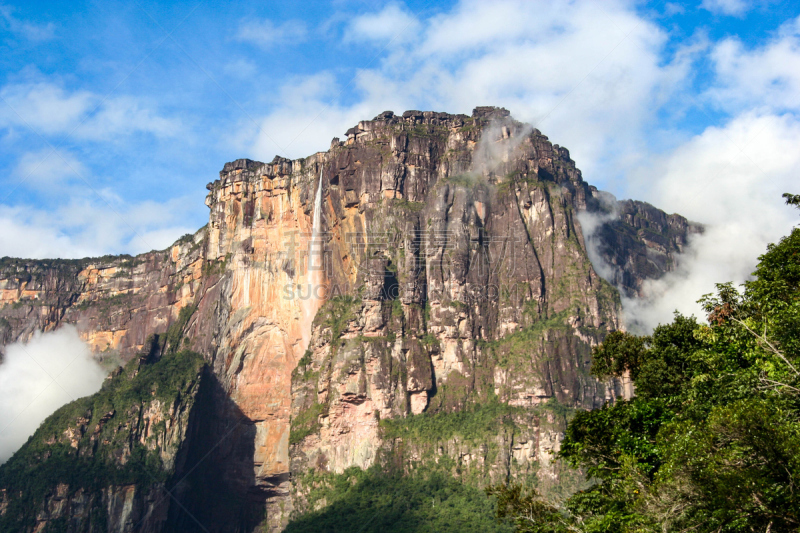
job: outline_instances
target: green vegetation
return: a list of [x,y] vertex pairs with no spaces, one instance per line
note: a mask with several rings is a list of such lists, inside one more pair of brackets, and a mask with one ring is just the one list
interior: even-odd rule
[[290,445],[301,442],[305,437],[318,431],[320,427],[318,417],[325,412],[325,405],[315,402],[311,407],[300,412],[297,416],[293,417],[291,421],[290,436],[289,441]]
[[90,265],[95,265],[112,266],[115,261],[122,259],[123,263],[134,260],[134,257],[127,254],[119,255],[107,255],[96,257],[88,257],[80,259],[43,259],[39,260],[14,258],[5,256],[0,259],[0,270],[5,274],[13,271],[23,273],[26,275],[33,273],[40,273],[54,270],[60,272],[77,272],[84,269]]
[[402,303],[399,299],[395,299],[391,301],[392,309],[392,317],[399,318],[404,318],[404,313]]
[[422,124],[415,124],[410,127],[403,127],[403,128],[409,136],[416,137],[432,138],[442,140],[446,139],[448,132],[446,127]]
[[558,510],[542,500],[538,491],[532,488],[524,488],[519,485],[499,485],[485,488],[486,495],[497,497],[496,514],[498,521],[512,524],[515,531],[520,531],[540,533],[566,533],[570,531],[575,531]]
[[132,270],[137,266],[146,262],[142,259],[140,259],[131,257],[122,261],[118,264],[118,269]]
[[178,318],[174,323],[170,325],[167,331],[164,335],[164,353],[172,354],[177,352],[181,346],[181,340],[189,340],[184,338],[184,332],[189,320],[196,310],[197,306],[187,306],[180,309]]
[[651,335],[639,337],[620,332],[610,334],[594,352],[593,374],[601,378],[628,374],[635,385],[636,397],[592,411],[578,412],[570,422],[558,457],[586,470],[595,483],[590,488],[577,492],[559,506],[543,500],[535,492],[515,486],[492,487],[488,493],[499,497],[498,517],[510,521],[518,532],[646,532],[691,531],[699,533],[794,532],[800,530],[800,298],[800,228],[767,249],[750,281],[739,290],[730,284],[718,284],[716,294],[701,299],[709,325],[677,314],[671,323],[659,326]]
[[430,333],[426,333],[419,339],[422,343],[427,349],[429,351],[438,351],[440,347],[440,342],[437,336]]
[[[99,492],[110,485],[136,484],[145,486],[168,481],[170,473],[161,460],[158,447],[148,448],[141,444],[135,434],[139,429],[135,419],[130,419],[130,413],[143,410],[155,400],[160,401],[165,411],[179,399],[185,402],[190,392],[194,391],[205,363],[201,355],[191,352],[169,354],[154,364],[140,366],[140,359],[134,359],[115,376],[106,382],[98,393],[69,403],[47,418],[23,447],[8,461],[0,467],[0,488],[5,489],[9,497],[7,512],[0,519],[0,531],[21,531],[32,525],[45,496],[60,483],[68,485],[70,494],[80,489],[98,496],[95,500],[99,503]],[[165,440],[166,427],[156,427],[160,444]],[[97,513],[93,522],[104,519],[105,511]]]
[[523,175],[519,171],[515,171],[504,176],[497,184],[496,189],[499,194],[506,194],[512,191],[516,186],[527,185],[532,189],[538,187],[542,187],[546,192],[547,188],[545,183],[544,185],[537,177],[531,177],[527,174]]
[[[500,366],[506,367],[517,361],[529,362],[531,358],[531,353],[537,351],[537,347],[541,344],[545,332],[566,331],[570,327],[565,323],[569,311],[565,310],[546,319],[537,321],[526,327],[512,334],[495,341],[484,342],[483,345],[493,353]],[[526,309],[526,315],[530,311]]]
[[286,533],[348,531],[352,532],[411,533],[429,533],[510,532],[511,528],[494,520],[495,504],[493,499],[475,487],[462,483],[450,476],[434,470],[418,469],[408,476],[400,472],[373,467],[365,471],[354,467],[339,475],[331,474],[323,475],[309,473],[303,481],[304,485],[314,487],[308,497],[309,505],[319,502],[327,504],[323,509],[298,516],[286,528]]
[[469,309],[469,305],[466,304],[457,300],[453,300],[449,302],[449,306],[459,312],[467,312]]
[[462,133],[466,133],[478,130],[478,127],[473,118],[469,118],[464,121],[464,125],[458,128],[458,132]]
[[425,206],[424,202],[417,202],[411,201],[404,199],[396,199],[392,201],[391,206],[392,208],[401,209],[411,212],[416,213],[421,212]]
[[220,275],[224,274],[230,261],[232,257],[232,253],[227,253],[223,260],[210,261],[206,261],[203,266],[202,270],[202,274],[205,276]]
[[401,438],[407,441],[422,443],[435,443],[445,441],[458,434],[465,441],[476,443],[482,442],[491,436],[497,435],[503,426],[513,427],[512,415],[525,411],[501,402],[495,397],[489,401],[481,404],[474,403],[459,411],[454,412],[424,413],[403,418],[385,419],[380,422],[383,438],[389,440]]
[[161,334],[153,334],[148,337],[145,342],[145,349],[148,356],[153,357],[162,354],[174,354],[189,343],[189,338],[184,336],[186,328],[191,317],[198,308],[195,306],[186,306],[180,309],[178,319],[170,325],[165,333]]
[[182,235],[175,243],[175,245],[182,245],[192,243],[194,242],[194,234],[187,233],[187,234]]
[[76,309],[81,311],[96,307],[101,315],[107,314],[113,307],[120,307],[131,308],[131,302],[135,296],[133,292],[129,291],[130,292],[124,292],[109,296],[100,298],[96,300],[86,300],[75,306]]
[[332,333],[332,339],[339,339],[347,326],[348,322],[355,317],[355,312],[361,304],[360,299],[347,295],[342,296],[336,296],[327,301],[316,315],[322,318],[324,326],[330,328]]
[[484,176],[470,173],[464,173],[448,176],[439,182],[443,184],[448,184],[467,189],[471,189],[474,187],[484,185],[486,181]]
[[[315,371],[312,358],[312,352],[307,350],[293,371],[293,380],[302,377],[303,382],[316,382],[320,371],[329,372],[331,360],[343,344],[341,337],[349,322],[355,317],[355,313],[361,304],[361,300],[352,296],[346,295],[344,296],[336,296],[325,302],[315,317],[315,322],[320,321],[322,326],[331,329],[331,357],[321,365],[322,369]],[[311,404],[302,409],[298,415],[292,418],[290,429],[290,444],[295,444],[300,442],[309,435],[315,433],[319,430],[319,416],[327,412],[328,405],[319,403],[315,400]],[[386,341],[385,336],[380,339]]]
[[293,382],[297,376],[302,376],[302,381],[307,382],[313,380],[315,381],[318,374],[317,372],[313,371],[312,359],[313,353],[307,349],[303,356],[299,361],[292,373]]

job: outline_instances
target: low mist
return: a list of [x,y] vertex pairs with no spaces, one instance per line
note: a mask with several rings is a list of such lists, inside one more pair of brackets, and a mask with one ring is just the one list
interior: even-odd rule
[[14,343],[6,347],[3,361],[0,365],[0,452],[0,463],[4,463],[35,431],[44,419],[64,404],[99,391],[107,372],[93,359],[87,344],[81,340],[75,326],[65,325],[57,330],[45,333],[37,332],[28,343]]
[[[676,256],[675,268],[659,279],[645,280],[642,289],[642,295],[638,297],[627,297],[622,289],[623,321],[627,330],[637,334],[649,334],[657,325],[671,322],[676,311],[688,316],[693,315],[702,321],[705,317],[698,300],[704,295],[715,291],[716,284],[731,281],[738,285],[749,279],[758,262],[758,257],[766,252],[768,243],[775,242],[791,231],[791,224],[783,212],[775,206],[764,206],[765,217],[742,217],[736,220],[705,224],[705,232],[691,235],[683,253]],[[597,274],[616,286],[615,267],[605,262],[598,250],[599,241],[591,237],[604,223],[617,218],[616,208],[606,213],[580,213],[579,218],[586,240],[588,254]],[[772,212],[772,217],[765,215]]]
[[471,173],[488,177],[492,173],[504,162],[509,161],[520,144],[526,139],[533,129],[529,124],[516,124],[510,119],[493,119],[488,126],[482,131],[481,136],[474,152]]
[[[705,294],[714,292],[716,283],[733,282],[736,286],[749,279],[758,262],[758,257],[766,252],[768,244],[777,242],[799,222],[798,211],[784,202],[782,193],[798,193],[797,176],[800,171],[800,152],[796,149],[800,134],[800,125],[787,116],[749,114],[731,121],[723,127],[709,128],[665,156],[652,159],[648,164],[630,172],[626,194],[633,198],[646,201],[668,213],[676,213],[705,226],[704,233],[692,236],[684,253],[677,257],[675,269],[660,279],[645,281],[642,298],[623,298],[624,322],[628,330],[635,333],[648,333],[659,324],[671,322],[675,310],[685,315],[694,315],[702,321],[705,317],[697,301]],[[580,215],[584,233],[588,237],[605,219],[617,217],[612,208],[606,216]],[[598,273],[606,279],[613,279],[613,269],[601,261],[587,238],[590,257]]]

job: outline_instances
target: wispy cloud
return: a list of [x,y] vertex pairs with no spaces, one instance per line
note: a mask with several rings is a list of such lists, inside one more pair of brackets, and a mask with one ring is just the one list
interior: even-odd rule
[[707,96],[713,99],[714,103],[728,109],[745,109],[757,105],[761,107],[779,111],[788,110],[800,110],[800,17],[783,24],[775,36],[762,45],[749,49],[736,37],[727,38],[717,44],[712,51],[711,57],[716,78],[715,85],[707,92]]
[[46,135],[69,134],[77,138],[106,141],[111,137],[145,132],[162,138],[180,134],[181,124],[178,119],[164,117],[134,96],[114,95],[107,97],[85,90],[69,91],[51,80],[8,84],[0,89],[0,94],[6,105],[0,106],[0,128],[32,128],[35,133]]
[[78,194],[79,187],[75,187],[66,195],[69,199],[57,209],[45,209],[32,205],[0,206],[0,249],[3,255],[36,258],[75,258],[103,255],[109,253],[139,253],[157,249],[164,249],[185,233],[193,233],[198,228],[186,225],[187,215],[196,207],[190,197],[175,198],[163,202],[149,201],[127,204],[110,191],[100,191],[101,199],[84,191],[82,195]]
[[76,156],[66,150],[55,150],[49,148],[38,151],[23,153],[13,173],[12,187],[14,183],[34,188],[46,193],[55,194],[63,192],[63,188],[70,182],[89,174],[88,169]]
[[269,49],[276,46],[302,42],[306,39],[308,32],[306,24],[300,20],[290,20],[277,24],[270,19],[252,20],[245,19],[241,21],[238,31],[235,36],[236,40],[249,43],[265,49]]
[[[293,79],[282,88],[276,109],[261,122],[265,133],[281,131],[293,140],[290,157],[327,148],[331,134],[341,133],[358,120],[388,109],[433,109],[467,113],[477,104],[503,105],[570,149],[589,183],[610,187],[619,196],[632,196],[707,225],[707,232],[693,241],[676,272],[646,286],[646,299],[625,302],[630,319],[648,327],[671,319],[672,311],[699,312],[694,300],[714,289],[714,282],[745,280],[768,244],[790,230],[795,216],[782,206],[780,193],[791,190],[800,171],[800,160],[792,146],[800,146],[800,77],[800,52],[798,21],[787,21],[774,36],[750,48],[734,37],[714,43],[702,34],[671,47],[667,31],[635,11],[626,2],[584,2],[554,3],[502,0],[489,3],[464,0],[450,10],[419,21],[418,38],[390,49],[377,67],[359,70],[349,90],[328,73]],[[388,11],[406,12],[399,4],[393,4],[357,20],[391,21],[377,27],[373,36],[385,38],[393,27]],[[700,133],[690,133],[673,127],[688,112],[707,121]],[[260,133],[252,150],[262,158],[276,149]],[[698,69],[710,65],[699,88],[697,83]],[[349,39],[371,38],[365,28],[360,34],[351,33]],[[349,104],[337,97],[341,89],[348,91]]]
[[55,25],[50,22],[43,24],[37,24],[27,21],[21,20],[14,16],[14,8],[11,6],[0,4],[0,26],[15,34],[19,35],[31,41],[45,41],[54,37],[55,31]]
[[391,3],[378,12],[364,14],[353,19],[348,25],[344,34],[344,42],[376,41],[385,43],[392,42],[402,43],[414,39],[419,31],[421,24],[417,17],[406,9],[401,4]]
[[[16,73],[4,77],[0,95],[19,112],[19,117],[0,101],[0,163],[10,184],[22,174],[35,169],[28,187],[15,194],[3,213],[19,234],[43,235],[43,243],[3,235],[16,254],[79,254],[142,250],[134,235],[170,234],[189,224],[161,213],[172,208],[198,226],[206,216],[199,193],[224,160],[244,156],[270,160],[276,153],[297,158],[329,147],[329,141],[359,121],[385,110],[426,109],[468,113],[477,105],[502,105],[570,150],[587,180],[622,197],[636,196],[660,206],[666,202],[654,193],[668,174],[651,167],[653,161],[665,162],[708,134],[729,148],[734,126],[747,119],[765,135],[778,123],[794,124],[800,93],[797,20],[790,20],[774,33],[768,33],[775,15],[743,30],[740,22],[722,17],[715,23],[731,25],[730,37],[716,41],[689,19],[709,19],[695,5],[667,21],[640,3],[628,1],[461,0],[416,11],[398,0],[378,4],[340,2],[333,4],[335,14],[310,11],[299,20],[266,15],[244,19],[235,7],[196,11],[175,36],[186,52],[176,63],[171,40],[152,50],[152,34],[126,24],[101,36],[125,53],[66,53],[55,45],[43,57],[40,47],[17,47]],[[156,206],[152,224],[122,223],[118,214],[132,217],[154,189],[162,200]],[[712,9],[761,17],[766,0],[706,5]],[[76,177],[60,171],[65,159],[91,182],[102,199],[91,190],[81,190]],[[166,204],[168,198],[195,193],[198,179],[201,190],[187,209]],[[117,88],[106,80],[109,67],[125,82]],[[67,17],[58,20],[58,34],[74,28]],[[47,151],[47,142],[60,150],[39,165]],[[647,187],[636,189],[635,176],[648,176]],[[27,123],[44,136],[46,143],[28,133]],[[666,5],[663,13],[679,14],[680,6]],[[228,38],[218,39],[220,27],[230,28]],[[114,28],[97,18],[93,28]],[[103,216],[118,220],[103,229]],[[792,163],[789,155],[776,153],[773,157]],[[722,217],[698,221],[725,224]],[[30,21],[46,28],[46,17]],[[289,50],[292,56],[263,51]],[[22,20],[22,8],[11,14]],[[667,208],[684,213],[679,204]],[[269,71],[268,83],[258,76]],[[66,59],[54,66],[50,58]]]
[[88,345],[81,340],[74,326],[67,325],[53,332],[36,333],[29,342],[11,344],[5,348],[5,356],[0,368],[0,463],[5,462],[35,431],[44,419],[65,403],[96,392],[103,382],[107,372],[92,358]]
[[800,123],[790,116],[762,115],[747,112],[722,127],[711,127],[688,141],[666,156],[654,159],[631,176],[631,181],[637,184],[637,196],[647,199],[669,212],[676,212],[707,225],[706,231],[694,238],[685,255],[679,260],[677,269],[660,280],[650,282],[644,286],[645,298],[624,302],[629,321],[648,329],[671,320],[673,310],[702,317],[702,310],[695,300],[715,290],[715,283],[732,281],[738,284],[745,281],[753,270],[758,256],[765,252],[767,243],[774,242],[790,232],[797,219],[797,211],[784,205],[780,194],[797,190],[797,176],[800,171],[800,153],[795,149],[800,143]]
[[703,0],[701,7],[715,14],[719,14],[731,16],[741,16],[743,15],[752,8],[754,2],[746,0]]
[[[614,1],[599,3],[584,1],[559,3],[513,0],[500,0],[490,3],[465,0],[449,11],[419,21],[416,38],[390,50],[377,67],[359,70],[350,85],[339,84],[347,98],[337,98],[338,90],[308,100],[318,110],[310,114],[292,100],[276,102],[275,110],[265,120],[265,132],[257,138],[255,155],[269,159],[276,149],[262,137],[290,129],[305,130],[291,148],[307,147],[314,151],[328,148],[331,134],[340,134],[353,124],[348,108],[366,113],[359,118],[370,117],[389,108],[400,112],[404,106],[469,113],[475,105],[500,105],[511,109],[517,118],[529,121],[578,155],[580,164],[588,175],[612,166],[600,167],[610,154],[629,152],[631,158],[645,150],[642,130],[653,122],[660,104],[668,100],[687,77],[693,56],[689,53],[665,59],[663,52],[667,39],[665,31],[634,12],[627,3]],[[398,3],[362,16],[346,28],[346,35],[389,38],[396,26],[391,15],[411,17]],[[307,81],[301,78],[287,81],[281,93],[291,95],[302,90]],[[362,21],[382,21],[371,35]],[[290,110],[301,111],[293,120]],[[319,79],[319,72],[306,79]],[[360,34],[354,33],[354,28],[363,28]],[[315,116],[313,127],[306,127]],[[353,102],[342,106],[341,100]]]

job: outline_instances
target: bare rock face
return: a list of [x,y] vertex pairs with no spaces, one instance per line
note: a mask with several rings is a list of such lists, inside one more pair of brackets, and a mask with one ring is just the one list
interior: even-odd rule
[[[453,472],[481,471],[481,482],[495,482],[538,470],[540,479],[555,475],[544,467],[546,451],[558,447],[558,436],[540,429],[545,404],[552,401],[571,408],[594,408],[619,393],[589,377],[591,347],[618,326],[619,295],[593,271],[574,214],[586,208],[592,194],[565,150],[499,112],[478,109],[472,118],[407,112],[402,119],[382,116],[351,131],[348,143],[329,170],[329,229],[348,222],[347,192],[353,190],[362,226],[371,230],[362,256],[354,248],[344,252],[361,266],[354,277],[340,277],[338,268],[331,268],[330,286],[364,287],[356,296],[350,290],[336,291],[317,315],[309,348],[295,371],[293,380],[292,465],[296,506],[301,510],[307,487],[300,481],[309,470],[340,473],[352,466],[367,468],[402,441],[404,461],[421,461],[445,455],[454,461]],[[489,403],[509,407],[507,432],[467,439],[457,435],[417,442],[401,435],[389,438],[381,423],[423,413],[445,415]],[[390,150],[384,159],[371,159],[367,146],[384,145]],[[340,239],[334,228],[331,243],[333,261],[345,254],[335,249]]]
[[36,330],[50,331],[63,323],[75,324],[83,337],[98,356],[126,361],[144,348],[148,335],[165,332],[169,324],[177,318],[180,308],[192,303],[202,286],[203,261],[202,256],[203,229],[193,235],[187,235],[167,250],[135,256],[107,257],[78,260],[30,260],[7,258],[0,259],[0,337],[5,345],[18,341],[28,341]]
[[[563,476],[549,452],[558,449],[566,410],[595,408],[623,393],[620,383],[599,383],[589,375],[591,348],[619,326],[619,293],[596,273],[589,259],[577,212],[601,210],[595,189],[586,184],[566,149],[550,143],[540,132],[513,120],[505,109],[477,108],[471,116],[409,110],[400,116],[388,111],[347,131],[345,141],[334,140],[329,151],[294,161],[277,157],[268,164],[243,159],[225,164],[218,180],[208,184],[209,225],[165,250],[129,257],[41,261],[4,258],[0,264],[0,334],[3,344],[26,340],[38,329],[48,331],[73,322],[100,359],[127,362],[156,342],[168,348],[171,328],[180,325],[182,347],[203,355],[218,391],[199,404],[193,439],[183,438],[187,464],[196,461],[208,479],[237,495],[244,506],[204,499],[201,479],[181,486],[175,497],[196,516],[228,516],[232,507],[244,519],[220,522],[217,531],[250,531],[257,522],[278,531],[292,514],[308,510],[309,473],[339,473],[353,466],[365,468],[391,458],[401,464],[436,463],[466,481],[480,485],[505,479],[536,477],[543,486],[558,484]],[[618,285],[636,291],[645,278],[663,276],[693,229],[683,218],[668,216],[646,204],[630,203],[621,209],[623,216],[600,231],[605,257],[619,275]],[[53,502],[74,498],[76,488],[53,486]],[[145,495],[148,484],[114,492],[115,501],[133,501],[126,490]],[[419,419],[443,426],[478,429],[425,432]],[[73,512],[52,502],[52,518]],[[108,503],[108,521],[122,528],[119,521]],[[652,260],[653,249],[667,258]],[[312,214],[319,201],[319,221]]]

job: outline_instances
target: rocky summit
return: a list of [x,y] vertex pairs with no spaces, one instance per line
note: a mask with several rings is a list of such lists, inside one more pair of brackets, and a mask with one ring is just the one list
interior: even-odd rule
[[[620,292],[635,297],[645,281],[665,275],[698,226],[642,202],[611,200],[584,181],[568,150],[499,108],[478,107],[471,116],[419,111],[385,112],[350,129],[327,150],[297,161],[276,157],[270,164],[243,159],[225,164],[218,179],[208,184],[209,224],[166,249],[138,255],[66,260],[0,260],[0,341],[5,345],[30,339],[34,333],[73,323],[98,359],[114,369],[100,392],[62,407],[0,470],[0,531],[108,531],[123,532],[300,530],[335,506],[340,479],[352,485],[377,468],[393,468],[402,478],[426,469],[473,490],[510,480],[536,484],[544,494],[568,493],[581,485],[584,475],[554,460],[570,411],[592,409],[631,393],[625,380],[599,381],[590,375],[592,348],[621,326]],[[584,215],[599,222],[592,235],[585,235],[580,222]]]

